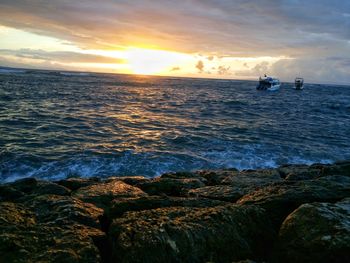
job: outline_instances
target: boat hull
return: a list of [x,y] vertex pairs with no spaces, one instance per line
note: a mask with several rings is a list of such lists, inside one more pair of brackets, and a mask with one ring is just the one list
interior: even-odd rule
[[294,89],[297,90],[302,90],[305,88],[302,86],[294,86]]
[[273,85],[275,86],[270,86],[272,87],[266,89],[269,91],[275,91],[279,90],[280,86],[281,85]]
[[256,88],[258,90],[274,91],[275,91],[279,90],[280,86],[281,85],[274,85],[270,87],[262,86],[264,87],[262,87],[258,85]]

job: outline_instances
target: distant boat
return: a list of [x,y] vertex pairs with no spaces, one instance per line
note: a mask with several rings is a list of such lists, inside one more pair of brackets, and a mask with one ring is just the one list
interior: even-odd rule
[[256,87],[257,90],[262,90],[275,91],[279,89],[280,87],[280,83],[279,79],[271,77],[265,75],[264,77],[259,77],[259,82],[257,86]]
[[304,86],[304,79],[302,78],[297,77],[295,80],[295,83],[294,88],[297,90],[303,90]]

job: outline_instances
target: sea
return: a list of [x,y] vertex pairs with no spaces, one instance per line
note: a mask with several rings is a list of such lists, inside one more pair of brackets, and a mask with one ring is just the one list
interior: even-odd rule
[[278,92],[256,91],[256,81],[202,79],[68,72],[2,69],[0,73],[0,183],[9,182],[26,177],[55,180],[71,177],[103,177],[133,175],[153,177],[169,172],[209,169],[250,169],[276,167],[285,164],[332,163],[339,160],[350,159],[350,86],[310,84],[306,83],[302,91],[294,90],[292,83],[283,83]]

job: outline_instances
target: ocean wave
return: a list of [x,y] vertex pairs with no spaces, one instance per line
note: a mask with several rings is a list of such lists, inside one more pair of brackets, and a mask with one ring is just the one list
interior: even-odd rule
[[100,74],[92,74],[88,77],[83,73],[52,71],[29,71],[25,74],[1,74],[0,81],[0,181],[9,181],[28,176],[55,180],[71,176],[89,177],[94,176],[104,177],[118,175],[143,175],[151,177],[167,172],[227,168],[250,169],[272,167],[288,163],[303,163],[308,164],[316,162],[328,163],[343,159],[350,159],[350,144],[349,140],[350,120],[349,115],[350,87],[325,86],[308,86],[301,92],[295,92],[291,85],[286,85],[275,93],[256,92],[254,82],[208,80]]
[[155,177],[168,172],[185,171],[191,171],[205,169],[212,169],[235,168],[239,170],[265,168],[274,168],[284,164],[293,164],[332,163],[332,160],[319,158],[305,158],[293,156],[281,158],[280,154],[276,153],[262,154],[257,154],[256,149],[239,153],[231,151],[223,152],[210,151],[201,153],[200,155],[194,154],[167,152],[154,152],[138,153],[131,151],[127,151],[117,154],[98,154],[72,156],[53,161],[43,160],[36,156],[22,156],[18,158],[8,158],[8,160],[0,163],[0,180],[3,182],[10,182],[27,177],[33,177],[50,180],[58,180],[71,177],[99,177],[104,178],[114,176],[118,176],[141,175],[151,177]]

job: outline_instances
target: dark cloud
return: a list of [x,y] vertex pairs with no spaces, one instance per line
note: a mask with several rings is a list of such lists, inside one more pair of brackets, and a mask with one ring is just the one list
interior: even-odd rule
[[195,67],[199,70],[200,73],[202,73],[204,69],[204,65],[203,61],[199,60],[196,65]]
[[323,48],[326,42],[348,41],[350,37],[350,19],[346,14],[350,14],[350,1],[337,1],[317,0],[302,1],[294,0],[277,0],[273,1],[263,0],[248,1],[242,0],[196,0],[180,2],[163,0],[152,0],[116,1],[108,0],[97,2],[92,0],[78,1],[72,1],[54,0],[50,1],[36,0],[2,0],[0,4],[0,23],[5,25],[28,30],[38,33],[55,36],[75,42],[83,46],[96,47],[113,47],[133,43],[170,48],[176,48],[183,51],[204,52],[219,52],[225,54],[241,56],[305,54],[303,48],[313,43],[317,43],[314,49]]
[[13,56],[15,57],[27,59],[40,60],[51,62],[70,63],[74,62],[75,63],[99,63],[116,64],[120,64],[126,62],[121,59],[112,58],[103,56],[95,55],[64,51],[56,51],[52,52],[41,50],[24,49],[16,50],[0,49],[0,56],[3,55]]

